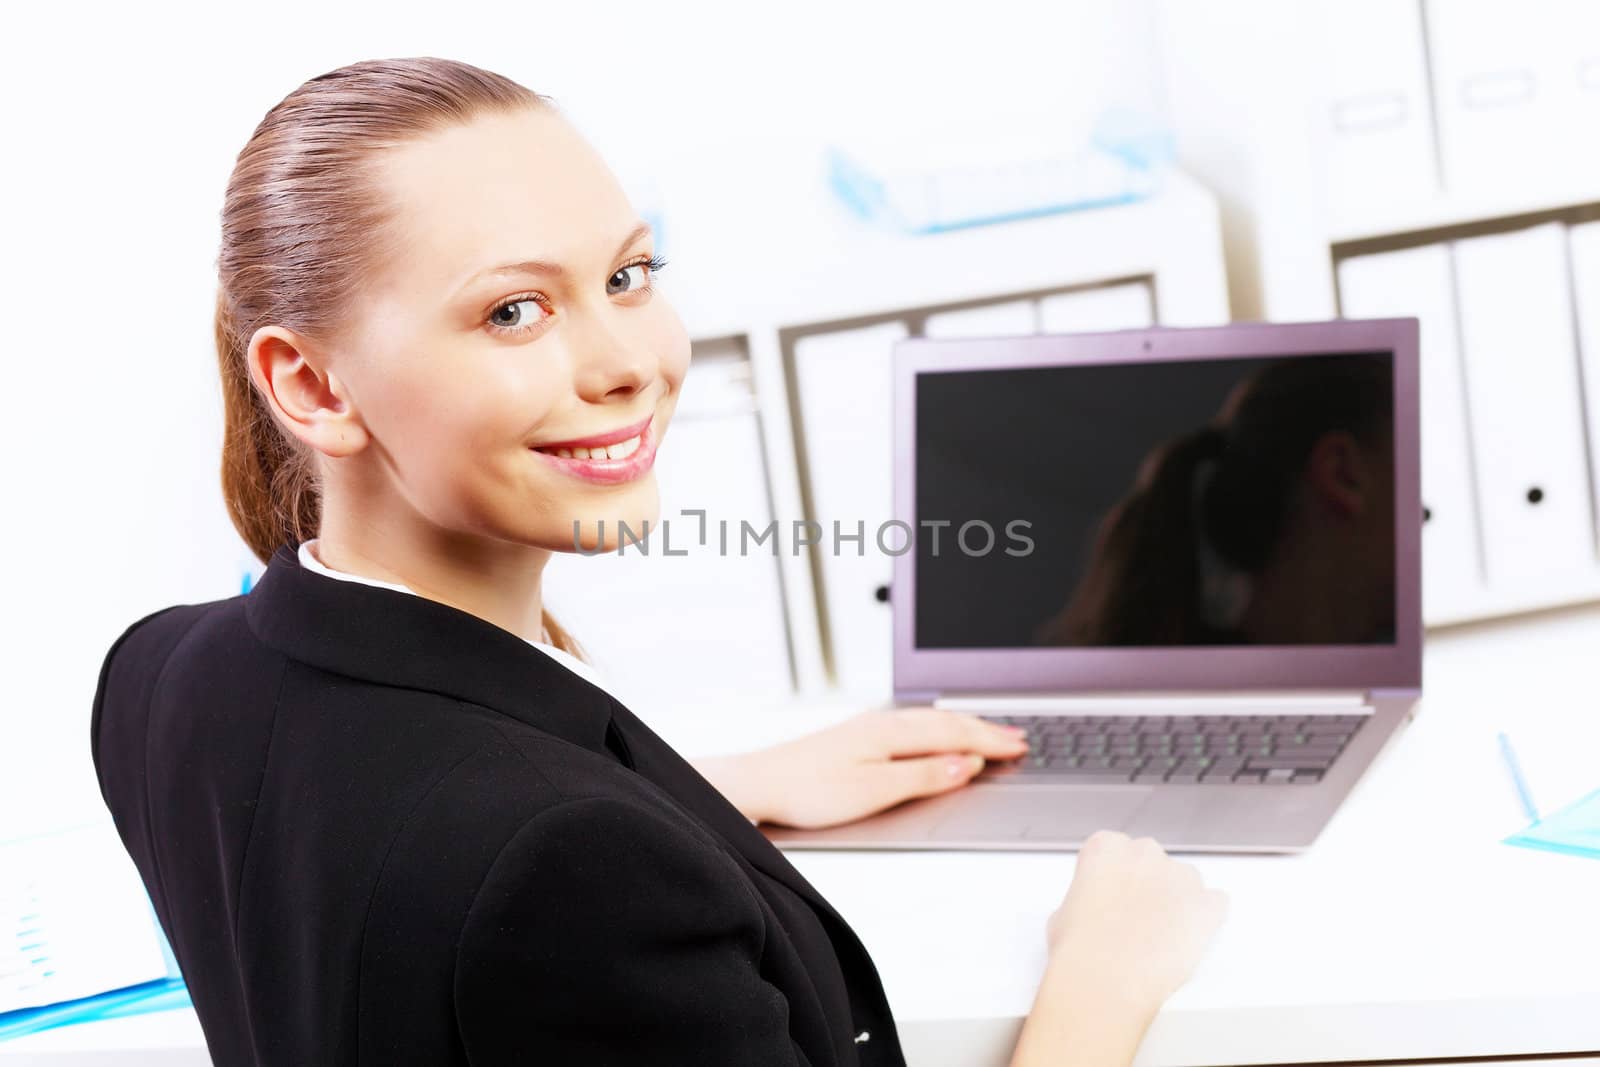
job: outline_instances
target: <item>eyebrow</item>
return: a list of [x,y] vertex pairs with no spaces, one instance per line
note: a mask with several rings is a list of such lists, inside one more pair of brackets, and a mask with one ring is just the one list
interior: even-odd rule
[[[529,260],[484,269],[472,275],[455,291],[459,292],[483,278],[526,273],[531,274],[543,274],[559,277],[566,277],[569,273],[562,265],[547,261]],[[630,246],[642,237],[651,233],[651,226],[647,223],[641,222],[624,238],[613,257],[619,256]]]

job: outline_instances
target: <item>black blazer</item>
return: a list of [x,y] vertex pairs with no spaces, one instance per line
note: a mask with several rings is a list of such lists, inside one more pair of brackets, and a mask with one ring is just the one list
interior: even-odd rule
[[101,668],[91,724],[93,757],[103,796],[175,951],[216,1065],[516,1064],[897,1065],[905,1061],[876,968],[850,927],[756,827],[626,707],[509,631],[436,600],[308,572],[285,543],[247,595],[169,607],[139,619],[112,644]]

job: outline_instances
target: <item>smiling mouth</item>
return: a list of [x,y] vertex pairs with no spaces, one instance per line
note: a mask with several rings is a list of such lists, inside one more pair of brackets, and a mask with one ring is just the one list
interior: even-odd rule
[[591,459],[618,459],[626,457],[638,448],[654,420],[653,413],[637,422],[608,431],[584,437],[532,446],[535,451],[564,458]]
[[624,440],[608,445],[598,445],[587,447],[548,446],[535,448],[535,451],[563,458],[601,460],[607,459],[614,460],[622,459],[632,454],[641,446],[642,434],[636,434]]
[[641,477],[653,467],[656,449],[652,428],[654,418],[654,413],[639,422],[597,435],[536,446],[531,446],[531,450],[550,458],[545,461],[563,473],[590,482],[612,484],[628,482]]

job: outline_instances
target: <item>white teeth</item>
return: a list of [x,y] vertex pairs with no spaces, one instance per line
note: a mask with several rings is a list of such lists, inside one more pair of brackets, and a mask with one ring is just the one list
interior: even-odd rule
[[609,458],[614,460],[624,458],[634,452],[640,446],[640,438],[636,436],[625,441],[611,445],[607,450]]
[[588,448],[567,448],[539,449],[562,458],[604,460],[606,459],[617,460],[627,457],[637,450],[641,443],[641,436],[637,436],[611,445]]

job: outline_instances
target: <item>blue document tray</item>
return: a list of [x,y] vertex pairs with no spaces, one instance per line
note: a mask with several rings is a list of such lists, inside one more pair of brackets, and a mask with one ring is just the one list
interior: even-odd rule
[[1581,799],[1511,835],[1504,839],[1505,843],[1519,846],[1600,859],[1600,790],[1596,790]]

